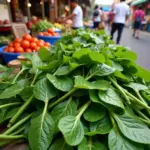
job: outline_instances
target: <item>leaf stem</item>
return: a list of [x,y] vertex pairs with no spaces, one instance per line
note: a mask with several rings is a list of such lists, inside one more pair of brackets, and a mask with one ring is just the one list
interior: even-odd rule
[[15,83],[18,78],[23,72],[25,69],[21,69],[14,79],[12,83],[13,85]]
[[8,127],[10,127],[21,115],[31,102],[33,98],[33,96],[31,96],[22,106],[18,111],[11,119],[9,122]]
[[81,117],[84,112],[89,106],[91,103],[91,101],[88,101],[81,109],[78,115],[77,116],[79,119]]
[[11,133],[21,125],[26,122],[26,121],[32,117],[33,113],[30,114],[18,122],[13,126],[3,133],[3,135],[7,135]]
[[120,92],[121,94],[122,92],[122,94],[126,100],[128,104],[132,104],[131,103],[128,97],[125,93],[123,89],[122,90],[122,86],[121,88],[119,84],[118,86],[118,83],[110,77],[108,77],[109,79]]
[[25,126],[22,127],[18,130],[17,131],[12,133],[11,135],[16,135],[20,133],[25,130]]
[[74,88],[73,89],[64,95],[53,103],[48,106],[48,110],[49,109],[53,107],[59,103],[61,102],[72,94],[78,89]]
[[38,74],[37,72],[34,76],[34,77],[30,86],[33,86],[37,78]]
[[138,90],[135,90],[136,93],[138,97],[142,102],[146,104],[146,103],[140,94]]
[[137,98],[130,93],[128,91],[124,90],[126,94],[130,97],[132,101],[136,102],[140,105],[146,109],[148,109],[150,112],[150,107],[146,105],[146,104],[142,102]]
[[15,102],[13,103],[5,104],[0,106],[0,109],[6,108],[12,106],[18,105],[22,103],[20,102]]
[[0,135],[0,139],[6,140],[10,140],[17,139],[25,138],[25,136],[23,135],[9,136],[11,135]]

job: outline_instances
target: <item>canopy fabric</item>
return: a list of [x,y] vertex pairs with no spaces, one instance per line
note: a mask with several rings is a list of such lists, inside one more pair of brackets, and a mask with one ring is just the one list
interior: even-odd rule
[[136,0],[132,2],[131,5],[132,6],[140,4],[148,1],[149,0]]

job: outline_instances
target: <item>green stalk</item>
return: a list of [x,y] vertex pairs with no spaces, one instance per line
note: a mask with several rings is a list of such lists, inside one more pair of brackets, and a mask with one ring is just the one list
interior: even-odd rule
[[91,101],[88,101],[81,109],[78,115],[76,116],[79,118],[81,118],[82,115],[89,106],[91,103]]
[[120,92],[124,97],[128,104],[132,104],[131,103],[128,97],[125,93],[121,86],[120,85],[119,86],[117,82],[110,77],[108,77],[109,79]]
[[31,102],[33,98],[33,96],[31,96],[21,107],[18,111],[11,119],[9,122],[8,127],[9,127],[21,116],[24,111],[28,106]]
[[21,125],[26,122],[26,121],[32,117],[33,113],[30,114],[18,122],[13,126],[3,133],[3,135],[9,135],[11,133]]
[[30,86],[33,86],[37,78],[38,74],[37,72],[34,77]]
[[136,102],[140,105],[146,109],[150,111],[150,107],[146,105],[144,105],[146,104],[142,102],[134,96],[128,92],[129,91],[124,90],[126,94],[130,97],[132,101]]
[[20,133],[25,130],[25,126],[22,127],[18,130],[17,131],[12,133],[11,135],[16,135]]
[[142,118],[138,117],[138,119],[139,119],[143,122],[149,126],[150,126],[150,121],[146,120]]
[[74,88],[73,89],[60,98],[53,103],[48,106],[48,110],[49,109],[53,107],[59,103],[61,102],[72,94],[78,89]]
[[13,85],[15,83],[18,78],[23,72],[25,69],[21,69],[19,73],[17,74],[12,83]]
[[12,106],[18,105],[22,103],[18,102],[15,102],[13,103],[5,104],[0,106],[0,109],[6,108]]
[[11,135],[0,135],[0,139],[3,140],[1,139],[5,140],[9,140],[18,139],[25,138],[25,136],[23,135],[9,136]]
[[136,93],[138,97],[142,102],[146,104],[146,103],[140,94],[138,90],[135,90]]
[[147,120],[150,120],[150,119],[141,112],[138,110],[134,109],[140,116]]

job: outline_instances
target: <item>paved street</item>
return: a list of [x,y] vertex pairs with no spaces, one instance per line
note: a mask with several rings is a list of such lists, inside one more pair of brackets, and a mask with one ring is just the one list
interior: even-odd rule
[[132,37],[132,30],[130,29],[125,28],[123,34],[121,41],[121,44],[129,47],[134,51],[137,53],[138,58],[137,63],[143,67],[149,70],[150,70],[150,33],[148,33],[142,32],[140,38],[139,40],[138,38],[138,40]]

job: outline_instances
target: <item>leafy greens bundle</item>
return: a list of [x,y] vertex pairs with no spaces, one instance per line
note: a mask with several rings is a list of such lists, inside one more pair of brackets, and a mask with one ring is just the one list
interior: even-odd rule
[[150,149],[150,89],[149,91],[150,72],[142,68],[135,63],[136,57],[135,53],[122,46],[116,46],[110,41],[108,36],[102,33],[88,30],[76,30],[71,34],[63,36],[61,40],[53,47],[49,50],[42,48],[39,51],[38,56],[34,55],[24,54],[28,61],[22,61],[22,66],[20,72],[15,76],[10,76],[12,69],[2,66],[0,68],[4,73],[0,74],[1,79],[0,84],[0,124],[5,123],[9,120],[8,129],[0,135],[0,147],[13,142],[28,141],[31,150],[107,150],[146,150]]

